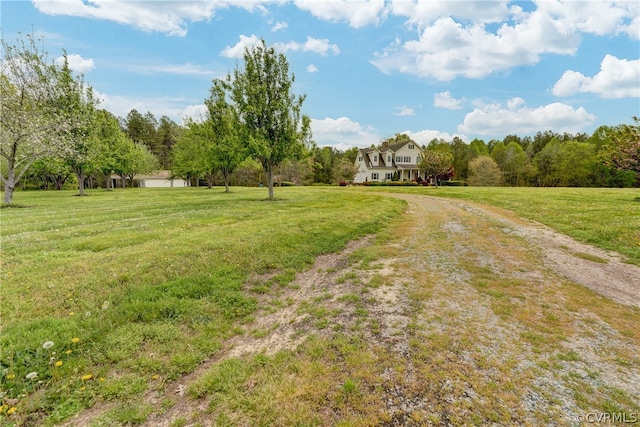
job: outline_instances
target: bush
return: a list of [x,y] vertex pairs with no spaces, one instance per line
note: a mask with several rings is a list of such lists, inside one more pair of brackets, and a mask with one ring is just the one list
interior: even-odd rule
[[448,181],[440,181],[440,185],[443,186],[465,186],[469,185],[465,182],[463,181],[454,181],[450,180]]
[[280,183],[280,187],[283,187],[294,186],[296,185],[292,182],[287,181],[283,181]]

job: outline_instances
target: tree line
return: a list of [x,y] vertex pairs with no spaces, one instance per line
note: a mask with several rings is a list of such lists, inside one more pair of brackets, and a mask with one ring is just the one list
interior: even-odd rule
[[502,140],[491,140],[487,143],[479,139],[474,139],[468,144],[455,136],[451,142],[434,139],[425,147],[427,151],[447,153],[452,169],[453,180],[475,185],[533,186],[548,187],[562,186],[581,187],[636,187],[640,185],[640,118],[633,117],[633,123],[614,126],[601,126],[590,135],[584,133],[574,134],[565,133],[561,134],[550,131],[536,133],[533,137],[520,137],[516,135],[508,135]]
[[[133,186],[135,176],[161,169],[170,170],[173,177],[185,179],[194,185],[224,185],[227,192],[230,185],[265,185],[270,199],[274,198],[273,188],[277,185],[331,184],[352,179],[357,172],[354,163],[359,150],[355,147],[343,152],[331,147],[318,147],[312,140],[309,117],[301,113],[305,95],[297,96],[290,90],[295,80],[285,56],[263,43],[244,52],[244,68],[238,68],[223,78],[214,79],[205,103],[206,113],[200,120],[188,119],[181,126],[165,115],[158,120],[151,112],[143,114],[133,109],[122,119],[101,108],[90,85],[70,70],[65,52],[62,63],[49,61],[40,41],[28,36],[12,45],[1,40],[2,54],[0,81],[1,101],[0,152],[1,180],[5,204],[11,204],[14,191],[20,181],[25,188],[50,188],[77,187],[81,196],[86,186],[111,188],[116,175],[119,187]],[[454,180],[474,185],[631,187],[639,185],[640,163],[640,121],[634,117],[632,124],[599,127],[592,135],[540,132],[533,137],[509,135],[501,141],[475,139],[468,144],[456,136],[451,142],[435,138],[426,146],[421,167],[434,172],[434,177],[446,172]],[[381,146],[411,139],[404,133],[382,140]]]

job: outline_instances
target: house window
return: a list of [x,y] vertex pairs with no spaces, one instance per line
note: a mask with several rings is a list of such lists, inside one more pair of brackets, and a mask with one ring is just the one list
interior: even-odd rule
[[371,175],[371,179],[374,180],[378,180],[379,178],[379,174],[375,172],[374,171]]
[[374,162],[377,162],[378,160],[378,156],[376,155],[374,155]]
[[417,155],[416,158],[416,163],[419,164],[421,160],[421,156],[419,155]]
[[409,144],[408,147],[408,149],[414,149],[415,147],[415,145],[413,144]]
[[391,156],[387,156],[387,162],[391,162]]
[[363,161],[363,157],[361,156],[359,156],[358,161],[362,162]]
[[405,156],[404,158],[404,162],[406,163],[410,163],[411,161],[411,157],[409,156]]
[[385,179],[388,180],[392,180],[393,176],[393,173],[386,173]]

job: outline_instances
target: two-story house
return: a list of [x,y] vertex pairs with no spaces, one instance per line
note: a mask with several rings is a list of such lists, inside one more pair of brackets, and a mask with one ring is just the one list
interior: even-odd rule
[[409,180],[415,180],[419,177],[425,179],[424,174],[421,174],[419,166],[422,153],[421,147],[417,143],[408,141],[382,147],[360,149],[355,162],[358,172],[354,179],[354,183],[361,183],[367,181],[392,181],[395,172],[400,181]]

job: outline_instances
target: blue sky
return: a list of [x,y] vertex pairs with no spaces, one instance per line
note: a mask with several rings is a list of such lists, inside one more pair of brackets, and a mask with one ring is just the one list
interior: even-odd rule
[[158,118],[164,114],[181,123],[183,117],[200,115],[213,78],[222,77],[242,63],[242,50],[262,38],[286,55],[296,79],[294,93],[307,95],[303,111],[312,118],[313,139],[320,145],[331,145],[341,149],[368,146],[402,131],[423,145],[434,138],[501,139],[508,134],[531,135],[538,131],[591,132],[599,126],[631,123],[631,116],[640,115],[640,1],[541,1],[537,2],[386,0],[210,0],[188,1],[60,0],[1,1],[2,36],[10,43],[28,32],[44,38],[44,46],[53,61],[66,49],[73,69],[82,73],[102,99],[102,107],[123,118],[133,107],[142,113],[151,112]]

